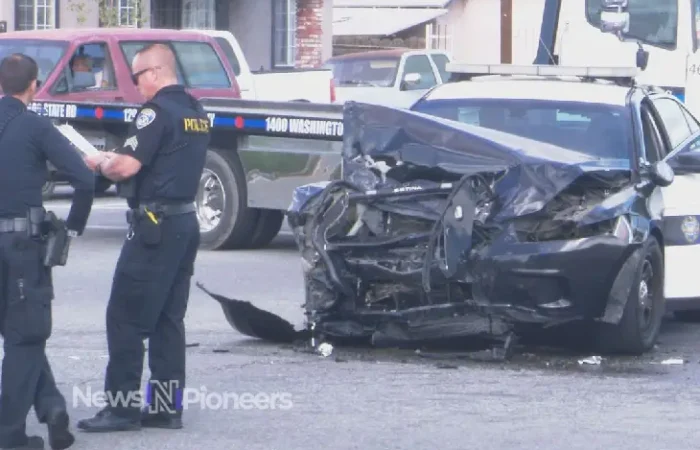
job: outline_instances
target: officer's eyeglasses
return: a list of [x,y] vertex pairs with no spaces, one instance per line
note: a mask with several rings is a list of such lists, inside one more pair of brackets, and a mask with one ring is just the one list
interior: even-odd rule
[[131,77],[132,81],[134,85],[138,86],[140,76],[148,71],[153,70],[160,68],[160,66],[156,66],[148,68],[147,68],[132,74]]

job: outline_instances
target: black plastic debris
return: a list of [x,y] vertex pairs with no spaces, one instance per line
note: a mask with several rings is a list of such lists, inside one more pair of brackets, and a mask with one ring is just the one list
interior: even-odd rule
[[225,297],[211,292],[204,287],[201,283],[197,282],[196,286],[220,303],[227,320],[234,329],[244,335],[277,343],[292,343],[300,339],[305,339],[309,334],[305,331],[297,331],[292,324],[276,315],[258,308],[249,302]]

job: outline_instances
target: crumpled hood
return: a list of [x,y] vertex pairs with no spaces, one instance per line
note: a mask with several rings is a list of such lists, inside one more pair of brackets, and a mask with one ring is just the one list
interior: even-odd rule
[[[498,207],[491,219],[497,222],[537,212],[555,197],[577,180],[585,178],[589,184],[601,188],[620,187],[620,175],[628,175],[632,171],[628,160],[602,160],[580,152],[496,131],[406,110],[399,110],[377,105],[348,102],[344,107],[343,178],[365,190],[403,185],[414,180],[431,178],[438,182],[456,181],[466,175],[481,174],[498,174],[494,190]],[[386,177],[380,181],[367,170],[369,166],[382,169]],[[630,202],[619,198],[614,208],[619,213],[620,205]],[[635,192],[631,189],[625,197],[633,197]]]

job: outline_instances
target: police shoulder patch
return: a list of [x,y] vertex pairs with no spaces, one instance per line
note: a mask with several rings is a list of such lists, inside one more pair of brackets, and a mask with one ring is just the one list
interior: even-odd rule
[[142,129],[150,124],[154,121],[156,117],[156,113],[153,109],[149,108],[144,108],[139,114],[136,119],[136,125],[137,129]]

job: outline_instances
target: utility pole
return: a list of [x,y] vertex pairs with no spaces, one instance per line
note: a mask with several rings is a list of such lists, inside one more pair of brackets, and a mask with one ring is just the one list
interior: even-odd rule
[[501,34],[500,38],[501,42],[500,58],[502,64],[512,64],[512,59],[513,35],[512,31],[513,25],[513,0],[500,0],[500,26]]

